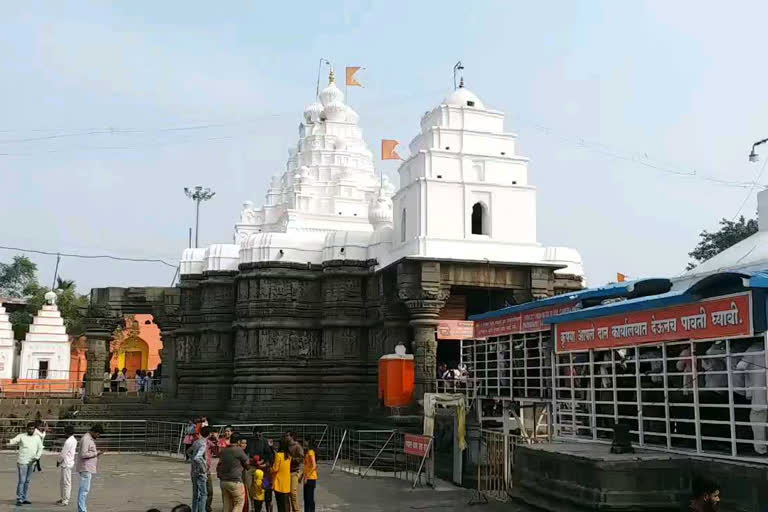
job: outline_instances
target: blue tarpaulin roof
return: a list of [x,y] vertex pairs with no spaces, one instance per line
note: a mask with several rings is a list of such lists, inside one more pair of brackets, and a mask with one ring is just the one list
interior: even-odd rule
[[588,300],[603,300],[615,298],[631,297],[645,290],[669,290],[671,283],[668,279],[660,278],[653,278],[610,284],[602,287],[592,288],[555,296],[526,303],[507,307],[498,310],[470,316],[469,319],[473,321],[501,317],[532,310],[551,307],[577,301],[582,302]]
[[626,300],[609,304],[596,306],[566,313],[545,319],[544,323],[555,324],[571,321],[660,308],[694,302],[702,298],[702,293],[717,287],[737,283],[746,289],[768,288],[768,271],[763,270],[756,272],[722,272],[710,275],[695,283],[686,290],[680,291],[672,291],[665,293]]

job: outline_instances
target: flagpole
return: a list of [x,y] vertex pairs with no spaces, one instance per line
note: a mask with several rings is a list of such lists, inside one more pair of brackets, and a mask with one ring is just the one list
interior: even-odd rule
[[321,58],[320,59],[318,70],[316,84],[316,92],[315,99],[317,99],[319,95],[319,89],[320,79],[322,68],[323,63],[330,65],[330,63],[327,59]]

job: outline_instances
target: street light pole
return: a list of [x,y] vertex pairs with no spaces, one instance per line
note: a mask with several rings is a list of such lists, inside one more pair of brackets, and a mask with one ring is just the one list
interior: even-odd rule
[[756,162],[759,160],[759,156],[756,152],[755,150],[756,146],[758,146],[768,142],[768,138],[766,138],[755,142],[752,146],[751,151],[748,158],[750,162]]
[[194,200],[196,204],[195,235],[195,248],[197,248],[199,243],[199,219],[200,203],[211,199],[216,194],[209,188],[204,188],[199,185],[192,189],[185,187],[184,191],[188,198],[190,198]]

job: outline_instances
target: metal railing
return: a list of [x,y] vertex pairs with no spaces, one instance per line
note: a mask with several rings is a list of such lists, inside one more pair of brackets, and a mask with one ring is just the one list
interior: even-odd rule
[[[124,420],[64,419],[43,420],[46,433],[44,440],[44,449],[51,451],[59,451],[66,438],[65,427],[72,426],[77,437],[86,433],[93,424],[101,424],[104,430],[98,441],[99,449],[112,452],[134,452],[167,453],[172,454],[179,453],[178,445],[179,433],[183,431],[184,425],[180,423],[176,424],[167,422],[144,420]],[[8,441],[19,433],[24,433],[29,420],[21,418],[0,418],[0,449],[8,448]]]
[[82,396],[83,390],[80,382],[75,382],[63,380],[36,380],[32,381],[28,381],[6,382],[0,385],[0,397],[5,398],[53,397],[62,398],[77,398]]
[[628,426],[634,444],[640,447],[678,453],[704,455],[766,464],[768,417],[766,376],[768,372],[768,344],[764,335],[746,338],[705,341],[678,341],[627,347],[622,349],[594,349],[589,351],[558,354],[553,357],[555,366],[553,409],[555,433],[558,438],[611,443],[613,426],[620,423]]
[[[404,454],[405,433],[397,430],[360,430],[322,424],[256,423],[211,424],[220,433],[227,426],[248,438],[261,431],[265,439],[278,440],[284,432],[293,432],[299,440],[312,438],[315,442],[318,461],[329,468],[331,472],[338,470],[365,477],[377,476],[398,478],[416,482],[425,477],[427,484],[431,484],[430,475],[423,466],[424,462],[421,458]],[[78,437],[86,433],[93,424],[101,424],[104,430],[97,443],[100,450],[111,452],[127,452],[183,456],[185,448],[183,442],[189,428],[188,423],[150,420],[64,419],[43,420],[45,432],[44,448],[49,451],[59,451],[66,439],[65,428],[71,425]],[[28,419],[18,418],[0,418],[0,450],[9,448],[8,441],[18,434],[25,432]]]
[[480,444],[477,465],[477,491],[498,501],[509,501],[515,462],[515,446],[525,444],[526,440],[517,435],[509,434],[505,437],[503,432],[481,429],[480,434]]
[[468,381],[465,379],[436,379],[436,389],[437,393],[455,393],[466,394],[468,386]]

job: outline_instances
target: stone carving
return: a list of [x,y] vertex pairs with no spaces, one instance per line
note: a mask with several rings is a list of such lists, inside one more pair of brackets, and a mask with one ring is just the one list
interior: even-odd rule
[[256,224],[257,214],[253,207],[253,203],[250,201],[245,201],[242,206],[240,217],[240,224]]

